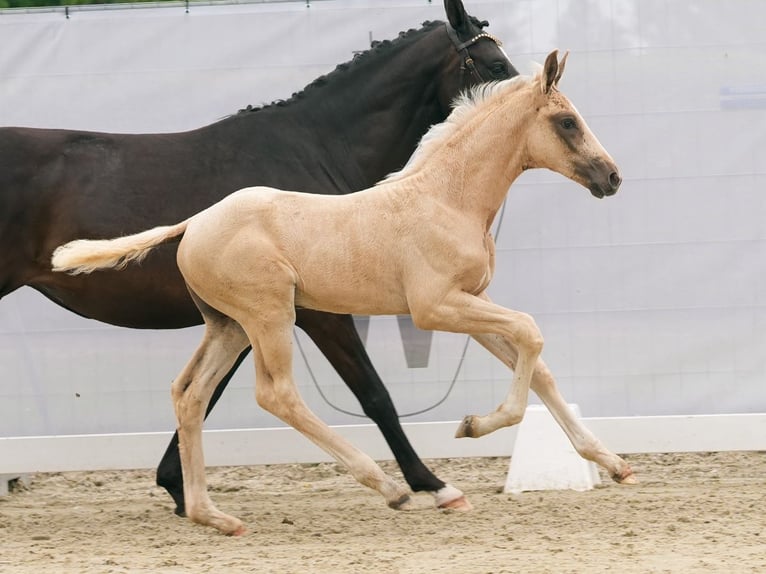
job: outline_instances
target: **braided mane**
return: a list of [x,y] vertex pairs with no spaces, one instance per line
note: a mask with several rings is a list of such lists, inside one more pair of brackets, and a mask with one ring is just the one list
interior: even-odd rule
[[[351,60],[340,64],[331,72],[315,79],[300,91],[292,94],[289,99],[279,100],[258,106],[249,105],[245,108],[239,110],[235,115],[250,114],[274,106],[286,106],[305,97],[309,93],[330,83],[338,77],[359,65],[386,54],[394,47],[411,38],[431,31],[437,27],[445,25],[443,21],[425,21],[419,29],[411,29],[399,33],[397,39],[391,40],[372,41],[370,49],[355,54]],[[488,26],[488,22],[479,20],[473,16],[469,16],[470,21],[480,28]]]

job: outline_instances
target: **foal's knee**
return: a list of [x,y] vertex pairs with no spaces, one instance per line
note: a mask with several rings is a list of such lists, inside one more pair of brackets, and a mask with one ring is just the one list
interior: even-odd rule
[[540,330],[532,316],[525,313],[518,313],[518,316],[514,322],[513,329],[513,339],[519,349],[525,351],[531,355],[538,356],[542,351],[544,344],[544,339]]

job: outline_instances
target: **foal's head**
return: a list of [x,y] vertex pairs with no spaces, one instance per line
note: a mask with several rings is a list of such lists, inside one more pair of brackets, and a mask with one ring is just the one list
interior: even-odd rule
[[602,198],[616,193],[622,181],[617,166],[571,103],[558,89],[558,83],[564,70],[568,51],[559,62],[557,51],[553,51],[547,58],[535,86],[537,90],[536,119],[527,139],[528,153],[525,168],[539,167],[551,169],[579,183],[591,191],[595,197]]

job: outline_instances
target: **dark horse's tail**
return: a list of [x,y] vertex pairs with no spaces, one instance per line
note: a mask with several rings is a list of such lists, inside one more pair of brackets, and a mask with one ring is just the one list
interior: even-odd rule
[[162,244],[180,241],[191,218],[171,226],[162,226],[132,235],[109,240],[74,240],[59,247],[52,253],[52,271],[67,272],[73,275],[84,273],[90,273],[95,270],[113,268],[122,269],[129,263],[133,261],[140,261],[154,248]]

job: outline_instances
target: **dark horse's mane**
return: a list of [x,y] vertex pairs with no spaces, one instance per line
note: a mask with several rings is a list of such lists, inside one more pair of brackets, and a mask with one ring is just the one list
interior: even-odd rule
[[[373,41],[370,48],[364,51],[356,53],[351,60],[337,65],[332,72],[318,77],[298,92],[293,93],[290,98],[277,100],[273,102],[256,106],[249,105],[245,108],[239,110],[235,115],[247,114],[275,106],[285,106],[305,97],[306,93],[326,85],[338,75],[348,70],[353,66],[364,63],[402,41],[424,31],[428,31],[446,23],[438,21],[424,21],[420,29],[413,28],[399,33],[398,38],[391,40]],[[480,28],[486,27],[489,23],[469,15],[471,22]]]

